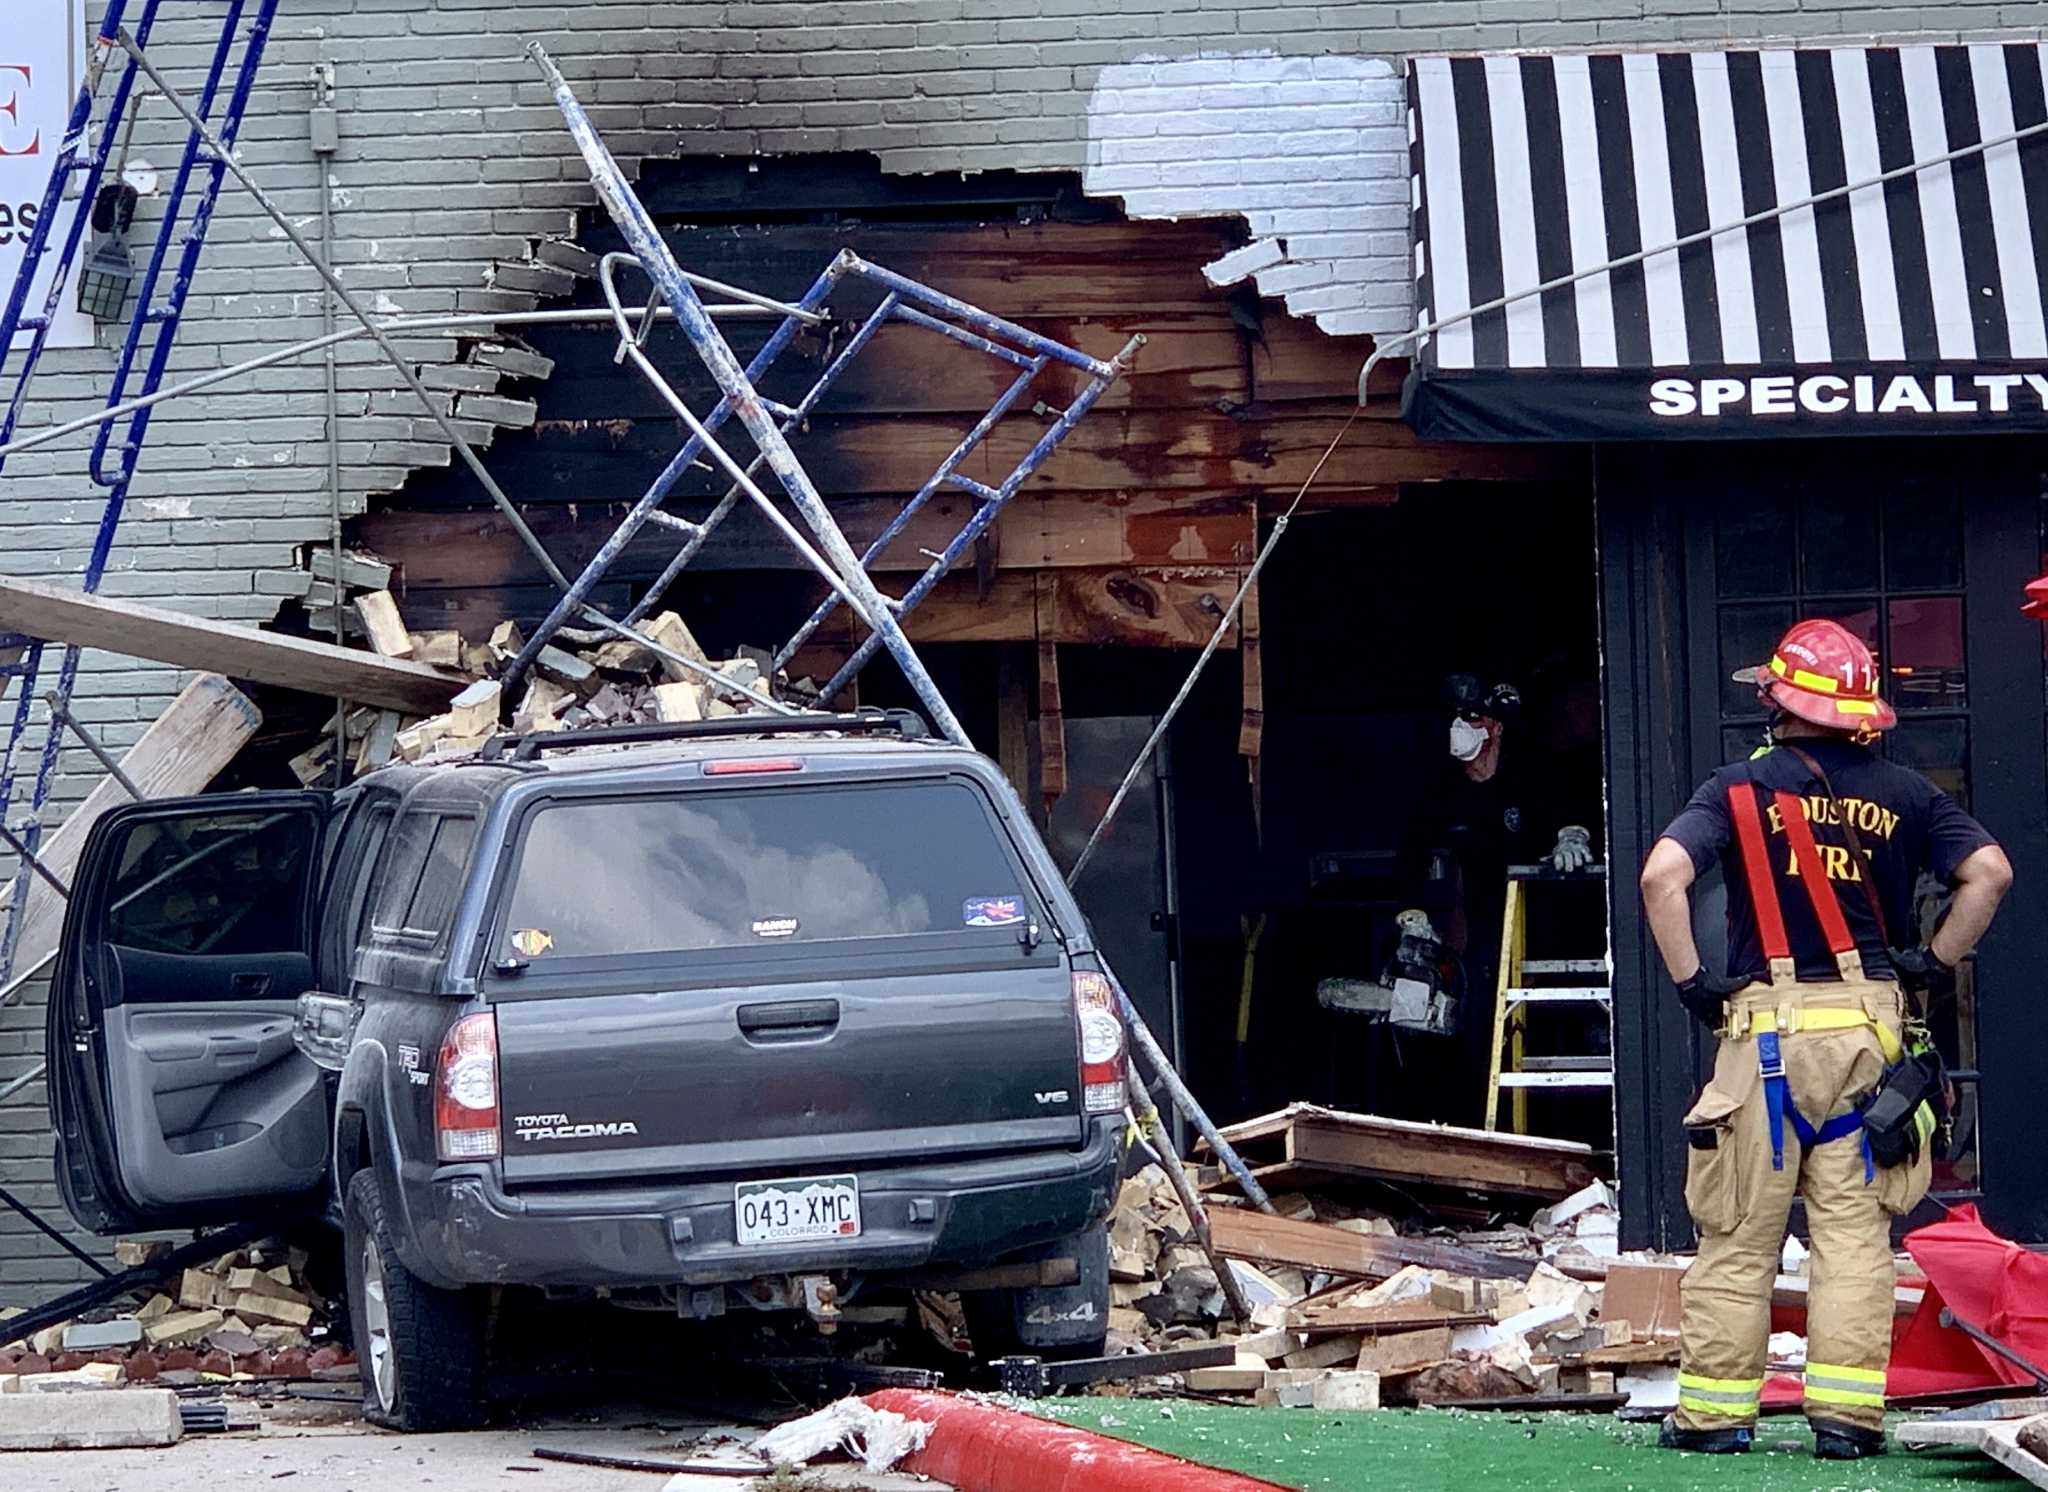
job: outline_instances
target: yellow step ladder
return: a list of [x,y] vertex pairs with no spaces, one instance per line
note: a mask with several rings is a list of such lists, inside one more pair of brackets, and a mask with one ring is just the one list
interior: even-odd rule
[[1529,959],[1526,954],[1530,890],[1606,880],[1604,865],[1596,863],[1579,871],[1561,874],[1547,865],[1512,865],[1508,870],[1484,1125],[1487,1130],[1499,1130],[1502,1095],[1507,1094],[1511,1130],[1517,1134],[1528,1134],[1527,1097],[1529,1091],[1609,1091],[1610,1124],[1614,1073],[1611,1051],[1590,1054],[1530,1055],[1525,1051],[1532,1017],[1561,1009],[1597,1007],[1611,1026],[1612,991],[1609,958]]

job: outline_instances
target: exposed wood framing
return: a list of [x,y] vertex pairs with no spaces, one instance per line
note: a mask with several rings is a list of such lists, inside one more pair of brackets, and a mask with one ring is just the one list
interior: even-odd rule
[[0,578],[0,630],[191,668],[423,715],[438,713],[463,684],[422,665],[162,609],[127,600],[115,600],[29,580]]
[[[1056,641],[1049,635],[1037,641],[1037,663],[1040,731],[1040,761],[1039,784],[1044,810],[1049,817],[1053,806],[1066,791],[1067,783],[1066,747]],[[1040,575],[1037,608],[1042,615],[1050,609],[1049,576]]]
[[1222,1134],[1256,1166],[1278,1151],[1287,1167],[1329,1177],[1367,1177],[1513,1195],[1560,1199],[1593,1181],[1591,1148],[1574,1142],[1464,1129],[1298,1105],[1226,1128]]
[[1388,1277],[1410,1264],[1478,1277],[1527,1279],[1534,1264],[1476,1250],[1412,1238],[1359,1234],[1320,1223],[1300,1221],[1259,1213],[1249,1208],[1217,1206],[1209,1210],[1210,1221],[1216,1247],[1223,1255],[1261,1264],[1317,1270],[1333,1274],[1372,1279]]

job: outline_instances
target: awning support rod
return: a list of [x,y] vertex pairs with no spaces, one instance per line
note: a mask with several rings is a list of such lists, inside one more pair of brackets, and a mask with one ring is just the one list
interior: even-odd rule
[[2017,129],[1809,195],[1792,202],[1758,210],[1739,219],[1695,231],[1658,246],[1643,249],[1509,293],[1378,342],[1360,370],[1356,399],[1361,408],[1367,404],[1369,377],[1381,360],[1396,349],[1407,347],[1447,327],[1469,321],[1527,299],[1756,225],[1782,218],[1791,213],[2017,142],[2048,133],[2048,120]]

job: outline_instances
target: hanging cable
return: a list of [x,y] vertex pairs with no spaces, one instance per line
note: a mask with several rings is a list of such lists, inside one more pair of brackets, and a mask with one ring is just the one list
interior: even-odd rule
[[1284,512],[1275,518],[1272,530],[1188,675],[1135,758],[1066,878],[1070,887],[1078,883],[1079,877],[1114,821],[1130,791],[1187,699],[1208,663],[1235,622],[1247,596],[1288,527],[1309,490],[1362,413],[1354,408],[1306,477]]

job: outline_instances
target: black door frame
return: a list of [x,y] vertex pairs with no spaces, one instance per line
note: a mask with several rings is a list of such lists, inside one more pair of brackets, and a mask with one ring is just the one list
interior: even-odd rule
[[1690,445],[1602,447],[1594,462],[1601,577],[1604,718],[1609,797],[1618,1157],[1624,1247],[1690,1249],[1695,1236],[1682,1199],[1684,1154],[1678,1121],[1703,1073],[1703,1044],[1679,1007],[1643,924],[1634,876],[1663,825],[1720,759],[1717,638],[1710,624],[1713,553],[1705,506],[1748,467],[1782,473],[1788,464],[1834,483],[1862,469],[1877,483],[1907,470],[1947,473],[1964,484],[1965,643],[1971,698],[1971,805],[2009,853],[2017,873],[2014,890],[1980,950],[1981,1150],[1987,1222],[2011,1238],[2048,1242],[2048,1150],[2033,1142],[2035,1094],[2048,1088],[2047,1002],[2032,987],[2036,929],[2048,924],[2048,770],[2041,624],[2017,615],[2021,587],[2041,570],[2040,506],[2048,442],[1996,437],[1919,441],[1805,442],[1715,447],[1709,463]]

